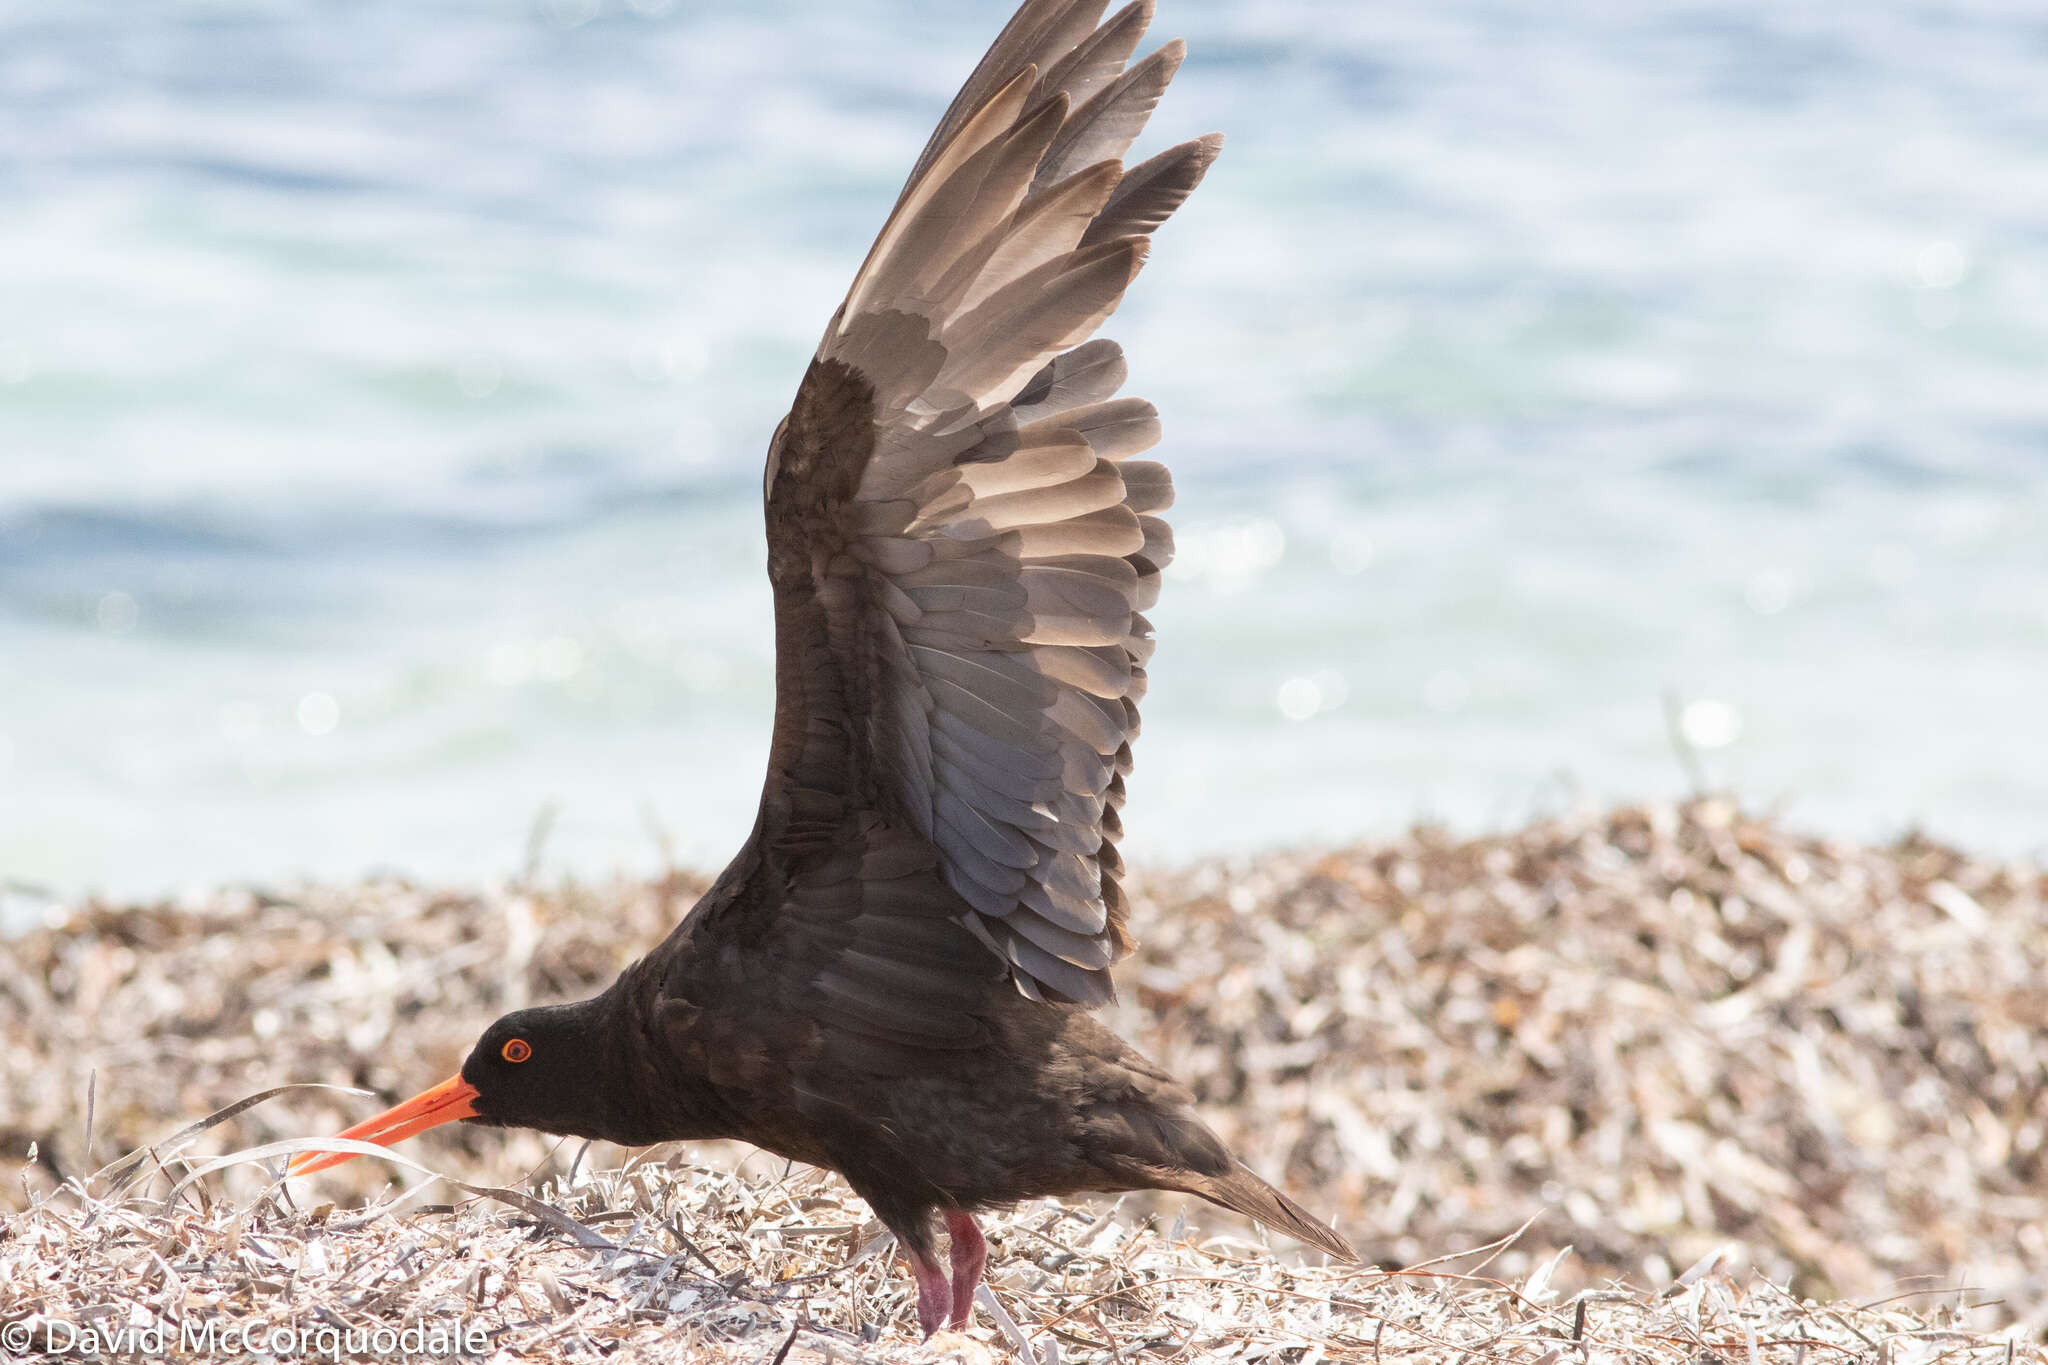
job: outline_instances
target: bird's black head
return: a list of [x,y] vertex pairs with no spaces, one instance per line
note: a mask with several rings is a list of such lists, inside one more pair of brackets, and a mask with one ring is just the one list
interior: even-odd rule
[[623,1036],[600,1026],[599,1000],[523,1009],[505,1015],[487,1028],[461,1067],[460,1080],[475,1091],[469,1121],[502,1126],[527,1127],[562,1135],[630,1142],[627,1108],[637,1091],[628,1077],[619,1074],[624,1060],[616,1054]]
[[[659,1090],[644,1073],[646,1060],[626,1053],[638,1031],[617,1026],[610,994],[578,1003],[522,1009],[505,1015],[488,1028],[454,1077],[338,1135],[345,1139],[388,1146],[429,1128],[459,1119],[501,1126],[529,1127],[552,1133],[645,1146],[677,1135],[655,1115],[652,1096]],[[309,1152],[295,1159],[290,1173],[301,1176],[352,1159],[353,1152]]]

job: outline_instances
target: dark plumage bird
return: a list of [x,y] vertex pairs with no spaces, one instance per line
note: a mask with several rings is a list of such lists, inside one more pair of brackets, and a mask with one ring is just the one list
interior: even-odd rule
[[[1221,146],[1215,135],[1181,144],[1127,170],[1121,163],[1183,57],[1177,40],[1126,66],[1154,7],[1139,0],[1102,22],[1106,0],[1025,0],[945,114],[824,337],[767,455],[764,488],[777,643],[777,708],[756,827],[735,859],[671,935],[594,1000],[509,1013],[488,1029],[455,1078],[342,1136],[387,1143],[455,1118],[635,1144],[728,1137],[841,1173],[894,1233],[915,1269],[923,1329],[965,1325],[986,1254],[975,1211],[1032,1197],[1154,1188],[1195,1193],[1347,1260],[1347,1242],[1240,1164],[1193,1111],[1192,1095],[1087,1012],[1111,998],[1110,967],[1131,949],[1116,844],[1153,635],[1145,618],[1171,554],[1168,471],[1140,457],[1160,436],[1151,404],[1114,396],[1126,373],[1118,346],[1092,338],[1143,264],[1151,235],[1195,188]],[[318,1153],[296,1163],[302,1174],[348,1158]],[[941,1264],[934,1215],[948,1228],[950,1267]]]

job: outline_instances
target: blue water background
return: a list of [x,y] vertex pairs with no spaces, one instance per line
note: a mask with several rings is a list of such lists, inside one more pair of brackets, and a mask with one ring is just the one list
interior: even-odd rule
[[[1140,860],[1385,833],[1420,817],[1487,829],[1572,804],[1682,793],[1673,715],[1711,782],[1845,837],[1887,836],[1917,822],[1972,846],[2025,853],[2048,841],[2048,10],[2008,3],[1542,0],[1164,0],[1156,34],[1186,36],[1192,53],[1145,146],[1220,127],[1231,144],[1110,327],[1167,420],[1182,557],[1170,575],[1128,822]],[[17,921],[44,897],[398,868],[441,879],[511,872],[540,810],[554,810],[546,866],[585,874],[722,860],[750,824],[770,719],[771,650],[757,498],[760,456],[816,338],[936,115],[1008,10],[979,0],[491,0],[17,0],[0,8],[0,878]]]

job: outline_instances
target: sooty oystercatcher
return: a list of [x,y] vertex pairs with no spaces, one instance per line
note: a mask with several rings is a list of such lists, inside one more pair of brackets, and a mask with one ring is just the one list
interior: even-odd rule
[[[974,1211],[1033,1197],[1155,1188],[1199,1194],[1343,1259],[1354,1255],[1341,1237],[1240,1164],[1194,1112],[1190,1093],[1089,1015],[1111,997],[1110,967],[1131,949],[1116,844],[1153,635],[1146,617],[1171,554],[1167,469],[1140,457],[1160,436],[1153,406],[1116,393],[1126,373],[1119,347],[1094,335],[1142,266],[1152,234],[1192,192],[1219,151],[1220,136],[1189,140],[1127,170],[1121,162],[1183,58],[1178,40],[1127,66],[1154,6],[1137,0],[1103,22],[1106,0],[1026,0],[948,108],[824,336],[765,460],[764,495],[777,647],[775,724],[758,819],[743,849],[669,937],[595,999],[508,1013],[486,1031],[455,1077],[342,1135],[386,1144],[454,1118],[636,1144],[728,1137],[841,1173],[894,1233],[913,1265],[923,1330],[966,1324],[986,1254]],[[294,1163],[303,1174],[350,1158],[314,1152]],[[948,1229],[950,1267],[940,1264],[934,1214]]]

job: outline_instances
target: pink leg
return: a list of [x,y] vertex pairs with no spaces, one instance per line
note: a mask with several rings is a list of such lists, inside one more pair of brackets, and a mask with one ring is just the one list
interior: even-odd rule
[[918,1317],[924,1336],[928,1338],[948,1321],[952,1309],[952,1295],[946,1271],[935,1263],[906,1248],[918,1289]]
[[966,1329],[972,1314],[976,1291],[984,1270],[987,1252],[985,1240],[972,1215],[961,1211],[947,1211],[945,1219],[950,1239],[951,1281],[951,1316],[948,1325],[955,1331]]

